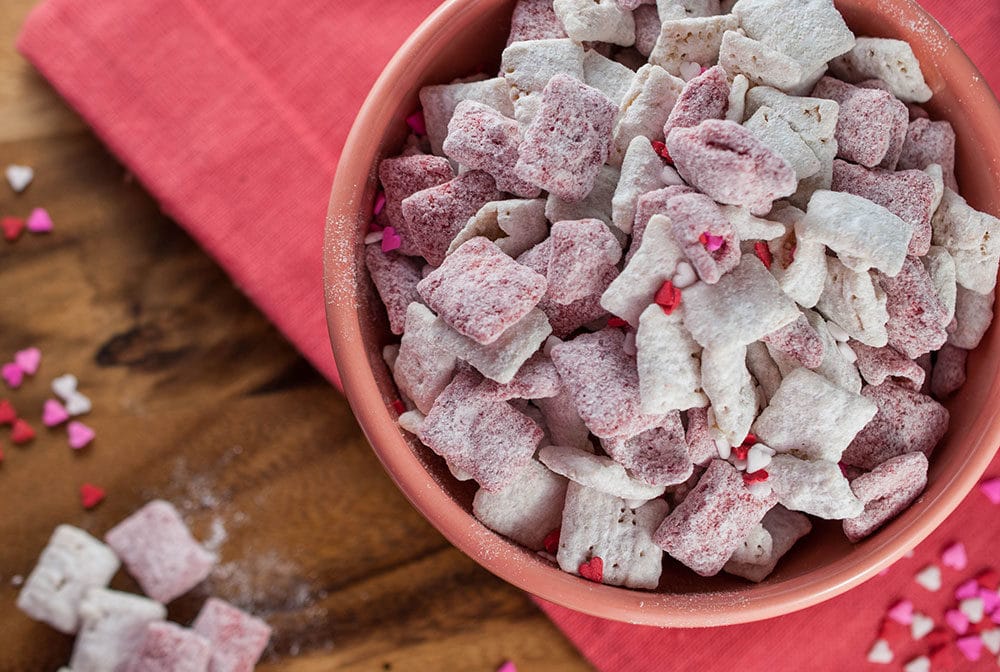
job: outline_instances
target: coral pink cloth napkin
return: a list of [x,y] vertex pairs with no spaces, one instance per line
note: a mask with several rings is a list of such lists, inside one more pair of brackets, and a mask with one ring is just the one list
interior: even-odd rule
[[[45,0],[28,18],[17,47],[93,127],[106,144],[187,231],[227,270],[237,284],[335,385],[339,383],[326,334],[321,283],[321,239],[329,190],[339,153],[358,108],[381,69],[404,39],[437,4],[435,0],[145,0]],[[995,535],[997,508],[975,491],[950,520],[910,559],[846,595],[798,613],[761,623],[706,630],[662,630],[607,622],[548,604],[541,605],[599,670],[621,672],[740,669],[746,671],[886,669],[866,663],[864,654],[890,601],[907,595],[939,624],[952,587],[961,578],[1000,558],[1000,535]],[[995,89],[1000,88],[1000,61],[994,51],[1000,26],[1000,2],[922,0],[973,57]],[[944,569],[945,590],[932,594],[912,582],[914,572],[936,558],[941,546],[955,538],[965,540],[971,560],[966,572]],[[995,669],[995,657],[986,653],[977,665],[961,659],[946,669]],[[928,648],[919,642],[896,648],[897,665]]]

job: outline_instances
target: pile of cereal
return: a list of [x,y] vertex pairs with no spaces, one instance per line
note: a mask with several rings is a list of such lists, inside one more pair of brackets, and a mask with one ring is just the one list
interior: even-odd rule
[[473,512],[485,525],[588,579],[635,588],[657,589],[665,552],[704,577],[724,572],[761,582],[811,526],[809,516],[840,521],[849,540],[862,540],[905,509],[926,487],[928,458],[948,429],[949,413],[939,402],[964,384],[966,358],[990,325],[1000,250],[1000,221],[969,206],[956,190],[954,130],[919,107],[933,95],[907,42],[854,36],[830,0],[518,0],[499,77],[478,76],[421,90],[422,112],[407,119],[413,131],[402,154],[378,165],[381,186],[364,260],[400,343],[384,350],[401,396],[399,423],[445,461],[457,479],[477,481]]

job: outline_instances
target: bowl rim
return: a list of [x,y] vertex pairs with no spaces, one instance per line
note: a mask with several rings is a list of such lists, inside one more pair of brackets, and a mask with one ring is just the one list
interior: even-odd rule
[[[372,168],[350,160],[370,144],[369,128],[382,128],[394,121],[388,106],[378,104],[393,91],[419,54],[433,42],[435,29],[476,9],[490,0],[447,0],[422,22],[388,63],[361,107],[344,147],[334,180],[324,238],[324,290],[328,329],[344,392],[359,423],[386,472],[409,501],[448,541],[496,576],[540,598],[590,615],[637,624],[676,627],[705,627],[743,623],[775,617],[815,605],[843,593],[878,574],[931,534],[958,506],[988,467],[1000,442],[1000,413],[987,418],[980,414],[973,441],[976,445],[922,516],[909,525],[886,530],[865,542],[870,547],[864,564],[844,558],[828,566],[824,577],[809,579],[808,573],[789,579],[749,597],[740,591],[682,594],[646,592],[592,583],[544,564],[527,562],[534,554],[486,528],[434,482],[401,436],[401,432],[385,404],[366,355],[359,314],[353,300],[356,293],[355,263],[345,264],[344,259],[353,259],[356,241],[340,235],[368,206],[361,199]],[[1000,104],[967,54],[931,14],[911,0],[900,0],[910,5],[960,56],[955,67],[961,76],[987,92],[993,126],[1000,129]],[[1000,395],[1000,380],[994,380],[990,394]]]

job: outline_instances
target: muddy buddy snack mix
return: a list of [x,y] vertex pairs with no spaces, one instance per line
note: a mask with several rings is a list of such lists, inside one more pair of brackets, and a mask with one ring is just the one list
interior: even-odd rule
[[473,513],[482,524],[585,580],[639,589],[670,589],[662,569],[668,555],[702,577],[724,572],[755,583],[766,579],[817,520],[836,520],[851,543],[865,539],[893,520],[923,493],[935,448],[948,432],[946,399],[961,389],[976,349],[991,324],[1000,252],[1000,220],[964,199],[955,174],[955,134],[950,124],[912,111],[933,95],[907,42],[853,34],[831,0],[517,0],[499,71],[424,87],[420,95],[426,127],[400,156],[381,160],[379,203],[363,258],[396,340],[384,349],[400,395],[393,403],[403,429],[445,461],[457,479],[475,482]]

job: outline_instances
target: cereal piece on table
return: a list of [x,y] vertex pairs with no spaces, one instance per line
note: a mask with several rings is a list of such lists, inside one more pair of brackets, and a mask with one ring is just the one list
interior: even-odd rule
[[844,463],[864,469],[872,469],[886,460],[908,452],[920,451],[928,456],[948,430],[949,411],[929,396],[887,382],[877,386],[864,387],[862,394],[875,402],[879,409],[875,417],[855,438],[842,457]]
[[498,339],[488,344],[484,345],[455,331],[439,318],[433,326],[431,337],[435,339],[441,348],[471,365],[484,376],[497,383],[504,384],[511,382],[522,366],[539,348],[552,331],[547,318],[542,310],[534,307],[527,315],[504,331]]
[[422,155],[383,159],[379,165],[379,178],[383,188],[386,200],[383,212],[389,224],[393,226],[402,239],[402,243],[399,249],[399,254],[414,255],[420,254],[415,242],[411,236],[402,209],[402,201],[419,191],[448,182],[454,177],[450,162],[445,157]]
[[773,277],[756,257],[744,254],[739,265],[716,284],[697,283],[682,292],[685,305],[684,322],[696,341],[704,347],[751,343],[797,319],[800,313],[794,302],[783,294]]
[[148,623],[137,647],[125,668],[125,672],[208,672],[213,652],[212,644],[203,636],[173,623],[163,621]]
[[632,229],[632,239],[625,260],[626,266],[641,246],[643,237],[647,226],[653,215],[666,215],[666,205],[673,197],[686,193],[694,193],[693,189],[684,185],[673,185],[642,194],[637,202],[635,216]]
[[886,306],[887,299],[882,289],[874,280],[869,271],[859,273],[848,268],[835,258],[829,258],[826,284],[816,307],[826,318],[848,333],[850,337],[873,347],[882,347],[888,344],[887,324],[889,317]]
[[885,208],[859,196],[847,193],[819,190],[814,193],[810,200],[806,216],[794,225],[798,240],[809,240],[822,243],[838,254],[841,263],[855,271],[862,272],[874,267],[891,276],[895,276],[902,269],[914,227]]
[[723,345],[705,346],[702,353],[701,362],[702,385],[705,393],[711,403],[711,407],[718,429],[731,446],[740,445],[748,434],[757,412],[757,399],[752,379],[746,365],[746,345]]
[[704,194],[688,193],[673,198],[666,204],[666,213],[672,221],[671,229],[675,240],[680,244],[688,260],[705,283],[715,284],[725,274],[737,266],[741,257],[740,242],[730,221],[722,215],[717,205]]
[[560,74],[552,77],[542,93],[541,108],[525,132],[515,173],[519,178],[536,185],[567,201],[580,201],[589,194],[608,155],[612,126],[617,110],[613,103],[600,92],[566,75]]
[[556,14],[569,37],[577,42],[592,41],[604,42],[624,46],[631,46],[635,40],[635,26],[632,13],[619,7],[615,0],[554,0],[553,5]]
[[799,62],[808,70],[814,70],[828,61],[850,51],[855,44],[855,38],[831,0],[803,0],[790,4],[782,0],[740,0],[733,9],[741,27],[749,37],[761,42]]
[[565,572],[580,573],[580,566],[600,558],[603,566],[602,582],[611,585],[620,585],[631,588],[653,589],[657,587],[662,569],[662,552],[652,541],[652,534],[667,513],[668,505],[662,498],[651,501],[638,508],[631,508],[624,500],[571,482],[568,486],[565,507],[563,513],[557,555],[558,564]]
[[799,511],[828,520],[839,520],[856,517],[863,511],[864,505],[854,494],[836,462],[825,460],[803,460],[789,454],[776,454],[767,469],[770,476],[768,480],[782,505],[793,511]]
[[673,411],[667,414],[667,419],[662,426],[651,429],[630,438],[619,438],[603,440],[602,445],[610,457],[626,468],[633,478],[651,485],[670,486],[685,482],[693,473],[693,465],[688,452],[683,425],[678,411]]
[[664,491],[664,485],[651,485],[628,474],[623,465],[608,457],[595,455],[581,448],[562,446],[546,446],[539,450],[538,459],[552,471],[563,476],[576,483],[622,499],[647,501],[660,496]]
[[956,307],[955,318],[957,322],[957,329],[949,334],[948,341],[951,345],[969,350],[976,349],[992,322],[995,293],[980,294],[958,285],[956,297]]
[[604,267],[616,265],[621,258],[622,250],[617,240],[605,223],[598,219],[584,219],[575,221],[559,221],[551,227],[552,248],[547,272],[548,284],[547,296],[557,303],[565,305],[589,296],[601,290],[601,279]]
[[928,465],[927,457],[922,452],[910,452],[890,459],[879,465],[871,471],[852,480],[851,485],[852,490],[865,506],[863,512],[856,517],[845,519],[843,523],[844,532],[850,541],[856,542],[868,536],[881,526],[901,513],[916,499],[926,486]]
[[683,253],[671,234],[671,221],[663,215],[654,215],[644,229],[641,247],[603,294],[599,303],[608,311],[624,319],[631,325],[638,325],[641,313],[653,303],[654,295],[666,281],[673,277],[677,265],[683,258]]
[[[856,87],[831,77],[823,77],[816,85],[811,93],[812,97],[835,100],[840,105],[835,137],[837,141],[839,157],[870,168],[878,166],[884,162],[896,166],[908,125],[908,113],[904,105],[889,93],[876,89],[868,89]],[[887,156],[891,146],[896,156]]]
[[673,128],[691,128],[708,119],[722,120],[726,118],[731,87],[725,70],[719,66],[714,66],[695,78],[686,83],[676,100],[663,127],[662,137],[667,137]]
[[448,131],[448,125],[458,104],[467,100],[477,102],[495,109],[504,116],[510,117],[514,116],[514,109],[508,92],[509,86],[502,76],[479,81],[457,82],[451,84],[427,86],[421,89],[419,96],[427,130],[427,136],[433,152],[440,156],[442,152],[442,146]]
[[654,48],[661,32],[662,24],[657,9],[653,4],[641,6],[632,11],[635,24],[635,49],[647,60]]
[[887,297],[886,307],[889,317],[887,325],[888,341],[891,346],[911,359],[938,349],[946,342],[948,335],[945,328],[950,322],[945,308],[927,271],[916,257],[907,257],[902,270],[894,278],[879,274],[879,282]]
[[[545,211],[546,218],[553,223],[565,220],[598,219],[604,222],[611,222],[612,213],[612,200],[620,178],[620,172],[618,168],[609,165],[605,165],[601,167],[590,193],[580,201],[566,201],[552,194],[547,196]],[[624,240],[624,236],[620,236],[620,240]]]
[[420,282],[417,287],[419,293],[436,313],[457,332],[485,345],[493,343],[510,327],[530,312],[545,293],[547,286],[545,278],[507,256],[494,243],[484,238],[475,238],[465,243],[445,259],[443,264]]
[[452,241],[447,251],[449,255],[467,241],[476,237],[484,237],[494,241],[502,251],[514,259],[543,240],[548,236],[548,223],[545,216],[545,201],[541,199],[511,199],[509,200],[488,202],[474,215]]
[[17,607],[33,619],[44,622],[63,633],[70,634],[77,631],[79,624],[78,608],[88,588],[105,587],[120,567],[119,560],[110,548],[80,529],[67,525],[58,525],[41,554],[35,567],[25,582],[17,598]]
[[708,401],[702,389],[700,360],[701,348],[694,340],[682,323],[683,308],[668,315],[657,305],[649,305],[640,317],[636,335],[637,363],[642,411],[648,413],[665,413],[672,410],[683,410],[707,405]]
[[753,563],[742,563],[731,560],[723,567],[725,572],[759,583],[771,574],[779,561],[798,540],[810,532],[812,527],[808,517],[803,514],[791,511],[780,505],[776,505],[766,513],[761,523],[771,537],[772,543],[771,552],[766,559]]
[[690,460],[698,467],[706,467],[711,460],[719,456],[718,449],[708,423],[708,407],[687,409],[686,414],[687,419],[686,440]]
[[924,80],[920,65],[908,43],[900,40],[865,37],[859,37],[851,51],[831,61],[830,66],[832,74],[841,79],[853,83],[875,78],[886,83],[895,97],[906,103],[922,103],[931,99],[932,93]]
[[551,398],[557,396],[562,389],[561,381],[551,359],[540,351],[530,357],[519,369],[515,375],[508,383],[496,385],[495,390],[499,398],[504,400],[519,399],[532,399]]
[[631,142],[637,138],[641,137],[647,140],[662,140],[664,124],[675,105],[684,86],[684,82],[660,67],[652,64],[647,64],[642,66],[636,74],[620,106],[614,125],[611,152],[609,161],[616,165],[620,165]]
[[725,205],[719,207],[722,214],[733,224],[738,238],[742,241],[762,240],[767,241],[779,238],[786,233],[785,225],[780,222],[753,216],[747,208],[738,206]]
[[945,247],[954,259],[956,266],[956,278],[959,285],[984,295],[994,289],[1000,257],[1000,219],[974,209],[959,195],[946,187],[942,202],[932,220],[933,244]]
[[931,392],[935,398],[944,399],[953,394],[965,384],[967,378],[966,373],[966,365],[968,350],[956,347],[950,344],[946,344],[938,351],[931,378]]
[[567,37],[561,23],[555,13],[552,0],[518,0],[514,8],[511,21],[511,27],[507,44],[520,41],[551,39],[557,39]]
[[604,56],[595,50],[591,49],[585,52],[583,62],[585,84],[600,91],[616,105],[620,105],[632,83],[636,73],[626,66]]
[[229,604],[221,599],[210,597],[205,603],[192,625],[194,632],[206,638],[211,644],[213,649],[209,666],[209,672],[251,672],[263,653],[271,636],[271,629],[264,621]]
[[661,175],[665,163],[653,149],[647,138],[641,136],[633,139],[629,144],[622,163],[620,176],[612,201],[612,216],[611,221],[618,229],[627,234],[632,232],[638,201],[643,194],[656,190],[664,186]]
[[691,185],[722,204],[747,206],[753,215],[763,215],[770,211],[774,200],[795,193],[797,182],[792,166],[739,124],[729,121],[707,120],[693,128],[674,128],[665,142],[680,175]]
[[922,388],[925,378],[925,371],[921,366],[911,359],[904,356],[898,351],[890,346],[875,348],[853,340],[849,345],[856,354],[859,372],[867,384],[877,386],[888,380],[902,386],[918,391]]
[[473,501],[473,512],[477,519],[490,529],[531,549],[538,550],[543,548],[543,541],[548,533],[560,526],[568,481],[535,460],[531,460],[508,485],[494,492],[483,489],[478,490]]
[[817,173],[821,168],[821,164],[817,156],[785,119],[766,106],[762,106],[743,124],[748,130],[779,155],[786,159],[795,171],[796,178],[801,180]]
[[751,564],[759,564],[771,555],[773,548],[773,541],[770,534],[762,524],[757,524],[743,541],[727,562],[727,567],[730,563]]
[[824,344],[818,332],[810,325],[808,320],[803,314],[796,320],[773,332],[764,336],[761,340],[769,347],[784,353],[808,369],[815,369],[822,364],[824,353]]
[[660,35],[649,57],[649,62],[659,66],[674,75],[679,75],[682,64],[691,62],[707,65],[716,63],[719,58],[719,52],[723,36],[726,31],[737,30],[739,23],[737,17],[730,15],[678,18],[668,18],[661,13],[662,24]]
[[119,556],[130,574],[136,579],[145,594],[164,604],[187,592],[206,578],[217,560],[216,555],[203,548],[191,535],[181,516],[173,505],[163,500],[153,500],[114,527],[105,536],[105,541]]
[[584,59],[583,47],[569,39],[547,39],[511,43],[503,52],[501,59],[501,72],[510,89],[510,97],[515,103],[515,110],[520,99],[534,93],[541,93],[552,78],[558,74],[563,74],[581,81],[585,78],[583,63]]
[[487,202],[499,200],[503,196],[497,189],[493,177],[484,171],[470,170],[445,183],[418,192],[406,198],[402,204],[403,215],[406,221],[406,231],[419,252],[431,265],[440,266],[453,239],[465,227],[469,220]]
[[952,190],[958,190],[957,182],[954,174],[955,166],[955,153],[956,135],[949,121],[932,121],[925,118],[912,120],[909,125],[901,154],[897,165],[898,169],[913,169],[924,170],[934,163],[940,167],[945,185]]
[[777,364],[768,352],[768,348],[761,340],[747,345],[747,367],[763,394],[765,405],[773,396],[779,387],[782,380],[782,374]]
[[156,601],[136,595],[102,588],[91,588],[84,595],[79,608],[80,626],[70,662],[71,669],[75,672],[104,672],[122,669],[139,645],[149,623],[164,620],[167,614],[166,608]]
[[638,376],[635,359],[622,350],[625,334],[616,329],[605,329],[599,332],[583,334],[570,341],[554,346],[550,354],[564,384],[576,403],[578,413],[591,431],[600,438],[630,437],[663,423],[663,415],[642,414]]
[[718,573],[747,536],[775,503],[777,498],[773,494],[758,498],[747,489],[740,472],[727,462],[717,459],[712,461],[696,486],[666,518],[653,535],[654,542],[671,556],[689,567],[701,576],[712,576]]
[[392,252],[382,252],[378,243],[365,246],[365,263],[371,278],[387,311],[391,331],[395,334],[402,334],[408,304],[420,300],[416,289],[417,284],[421,279],[421,264],[417,260]]
[[823,376],[804,368],[797,368],[786,376],[767,406],[754,423],[752,431],[763,443],[780,453],[789,453],[804,459],[836,462],[855,437],[872,419],[878,410],[875,403],[859,394],[848,391],[832,383]]
[[456,363],[456,355],[446,349],[438,339],[439,329],[435,326],[436,316],[425,306],[417,301],[408,306],[406,313],[406,327],[402,337],[394,368],[394,379],[401,393],[411,400],[422,413],[426,414],[432,409],[435,400],[452,379]]

